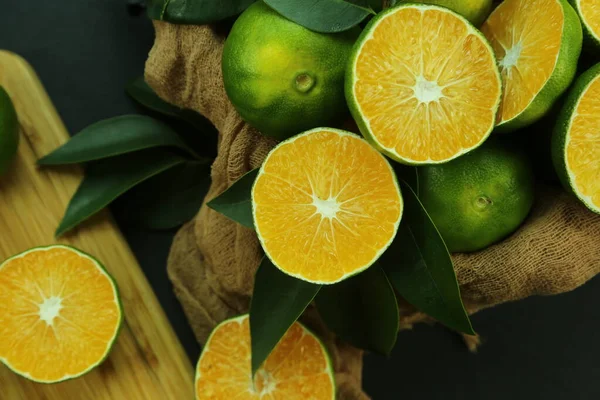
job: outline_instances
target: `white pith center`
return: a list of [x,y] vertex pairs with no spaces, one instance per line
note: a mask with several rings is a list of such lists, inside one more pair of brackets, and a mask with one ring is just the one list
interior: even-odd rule
[[266,395],[274,391],[276,387],[276,382],[272,375],[268,372],[262,369],[260,369],[257,373],[257,374],[262,381],[263,384],[262,389],[259,394],[262,395],[260,396]]
[[523,49],[523,46],[521,42],[517,42],[511,49],[506,50],[505,56],[499,63],[500,66],[505,69],[510,69],[516,65]]
[[337,214],[340,210],[340,203],[337,202],[336,198],[330,197],[329,199],[325,200],[313,195],[313,206],[317,207],[316,213],[320,214],[322,218],[327,218],[331,219],[335,218]]
[[413,88],[415,98],[420,102],[423,103],[437,102],[444,96],[442,92],[442,87],[435,81],[430,81],[422,76],[417,76],[415,85]]
[[44,299],[43,303],[39,305],[39,311],[40,319],[45,322],[49,325],[53,325],[54,319],[58,316],[60,311],[63,308],[62,303],[62,299],[59,297],[54,296]]

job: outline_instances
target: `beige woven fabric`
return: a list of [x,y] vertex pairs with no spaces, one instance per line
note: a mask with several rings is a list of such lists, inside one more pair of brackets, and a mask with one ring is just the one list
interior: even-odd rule
[[[573,198],[557,188],[538,189],[537,203],[526,224],[515,234],[503,242],[484,251],[469,255],[455,255],[456,270],[465,303],[470,313],[501,303],[520,299],[532,295],[547,295],[569,291],[584,283],[600,271],[600,217],[588,211]],[[220,132],[217,157],[212,168],[212,182],[207,201],[219,194],[246,172],[258,166],[275,143],[261,135],[242,121],[227,98],[222,82],[221,57],[224,33],[208,26],[178,26],[155,21],[156,39],[146,65],[146,80],[162,98],[180,107],[193,109],[208,117]],[[247,312],[255,273],[262,255],[255,233],[203,206],[195,220],[181,229],[174,241],[169,261],[169,275],[199,341],[204,342],[213,327],[225,318]],[[339,387],[339,399],[367,399],[361,388],[362,352],[336,341],[321,325],[312,309],[304,320],[322,336],[332,353]],[[401,329],[428,318],[408,306],[401,306]]]

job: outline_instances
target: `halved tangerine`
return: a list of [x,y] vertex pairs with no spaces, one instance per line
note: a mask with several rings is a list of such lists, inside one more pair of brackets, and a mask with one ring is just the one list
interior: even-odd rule
[[582,30],[578,16],[566,0],[505,0],[492,13],[483,25],[481,29],[492,45],[498,58],[503,80],[503,99],[497,118],[498,129],[509,131],[526,126],[538,120],[549,111],[552,105],[569,86],[574,78],[582,45]]
[[431,5],[409,4],[396,7],[381,13],[370,22],[359,38],[346,76],[346,98],[353,116],[364,136],[389,157],[406,164],[435,164],[449,161],[481,145],[493,130],[501,93],[501,80],[493,51],[484,36],[464,18],[445,8]]
[[279,144],[267,157],[259,172],[252,191],[252,198],[255,228],[265,253],[280,270],[290,275],[313,283],[330,284],[341,281],[366,269],[378,259],[395,237],[403,211],[403,202],[395,174],[385,157],[361,138],[348,132],[326,128],[318,128],[299,135]]
[[248,314],[224,322],[217,326],[207,341],[197,366],[196,385],[196,399],[201,400],[307,400],[335,400],[335,391],[334,374],[330,360],[324,346],[314,335],[298,322],[293,324],[252,379],[251,366],[250,331]]
[[122,322],[122,313],[117,288],[114,282],[98,261],[83,252],[67,246],[56,245],[48,247],[35,248],[13,257],[0,264],[0,360],[17,374],[37,382],[54,383],[78,377],[98,366],[107,356],[115,341]]

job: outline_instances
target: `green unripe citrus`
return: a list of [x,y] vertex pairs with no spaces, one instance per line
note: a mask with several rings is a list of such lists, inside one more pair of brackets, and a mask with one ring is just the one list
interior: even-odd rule
[[222,62],[224,85],[229,98],[243,119],[264,134],[282,140],[315,127],[335,125],[348,114],[344,94],[344,75],[353,45],[360,32],[358,27],[345,32],[330,34],[313,32],[283,17],[260,0],[248,8],[236,21],[225,43]]
[[501,240],[516,230],[522,223],[532,207],[534,196],[534,177],[527,159],[524,154],[492,139],[473,152],[447,163],[419,168],[419,194],[422,202],[441,234],[451,252],[466,252],[477,251]]

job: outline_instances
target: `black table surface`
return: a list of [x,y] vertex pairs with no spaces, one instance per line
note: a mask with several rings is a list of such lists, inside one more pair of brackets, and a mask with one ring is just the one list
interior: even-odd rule
[[[400,333],[397,346],[391,358],[369,355],[365,357],[364,388],[375,400],[394,399],[467,399],[471,400],[540,399],[600,399],[600,343],[596,341],[600,334],[600,279],[595,279],[574,292],[552,297],[536,297],[481,312],[473,317],[473,324],[485,341],[477,355],[468,353],[459,337],[439,326],[418,325],[414,330]],[[97,120],[141,111],[124,93],[126,83],[143,72],[144,63],[153,40],[153,27],[145,15],[135,16],[128,14],[125,0],[0,0],[0,49],[8,49],[25,57],[35,68],[70,132],[75,133]],[[195,363],[200,351],[166,275],[166,260],[174,232],[153,232],[140,229],[118,221],[190,358]]]

